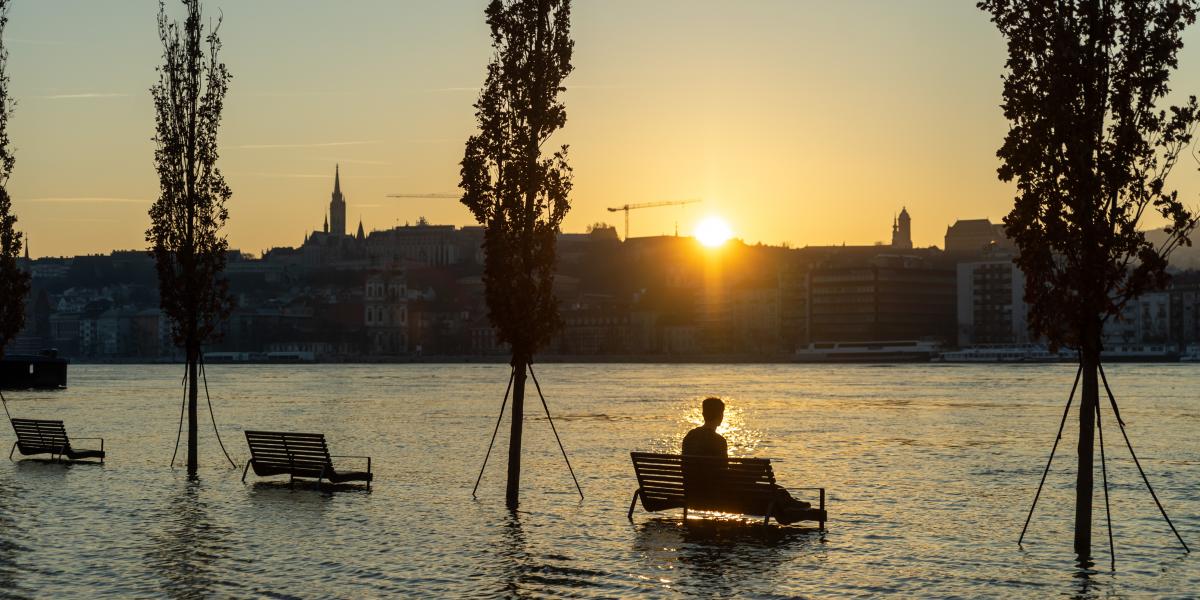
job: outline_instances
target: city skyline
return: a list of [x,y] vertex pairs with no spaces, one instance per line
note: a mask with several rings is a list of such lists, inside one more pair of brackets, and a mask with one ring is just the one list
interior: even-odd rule
[[[1001,219],[1011,205],[1013,189],[995,179],[995,152],[1006,126],[998,106],[1004,44],[984,14],[968,3],[895,7],[882,2],[839,6],[777,2],[755,3],[751,9],[712,2],[584,3],[574,9],[577,69],[567,82],[568,123],[560,138],[570,144],[577,185],[564,230],[581,231],[597,220],[622,226],[606,206],[697,197],[704,203],[637,212],[632,218],[632,236],[685,233],[713,214],[729,222],[733,235],[750,243],[813,245],[886,243],[887,225],[901,205],[913,213],[913,245],[940,245],[946,226],[961,218]],[[488,52],[482,0],[434,5],[367,1],[343,3],[262,1],[210,3],[209,15],[223,14],[224,60],[234,75],[221,134],[221,167],[234,191],[227,230],[231,246],[255,253],[271,247],[296,245],[325,212],[335,164],[340,164],[348,228],[385,229],[426,216],[431,222],[470,225],[470,213],[454,199],[387,199],[389,193],[457,193],[458,168]],[[10,126],[18,163],[10,185],[20,229],[30,234],[32,257],[89,254],[145,247],[146,211],[157,194],[150,138],[153,126],[149,92],[159,57],[152,1],[106,2],[17,3],[7,33],[12,94],[19,101]],[[1200,36],[1189,28],[1174,85],[1177,94],[1200,91]],[[1172,181],[1193,206],[1200,179],[1186,162]]]

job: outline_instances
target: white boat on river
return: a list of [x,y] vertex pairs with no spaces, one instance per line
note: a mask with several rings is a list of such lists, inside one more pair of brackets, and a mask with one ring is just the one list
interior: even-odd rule
[[892,341],[842,342],[815,342],[797,350],[794,356],[796,362],[836,362],[859,363],[920,362],[929,362],[940,350],[940,346],[937,342],[928,340],[898,340]]

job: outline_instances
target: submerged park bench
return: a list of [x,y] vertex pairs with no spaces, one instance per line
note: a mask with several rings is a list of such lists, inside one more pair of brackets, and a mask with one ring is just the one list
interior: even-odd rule
[[[258,476],[290,475],[291,481],[298,477],[316,478],[318,484],[323,480],[336,484],[354,481],[364,481],[369,489],[373,476],[371,470],[371,458],[364,456],[334,456],[329,454],[324,435],[316,433],[266,432],[247,430],[245,434],[252,455],[246,466],[242,479],[243,483],[251,467]],[[366,459],[367,471],[338,471],[333,468],[332,458],[349,458]]]
[[[685,520],[689,510],[711,511],[764,517],[763,525],[767,525],[772,517],[779,518],[776,505],[777,489],[769,458],[729,458],[689,456],[640,452],[630,452],[639,486],[633,496],[628,515],[631,521],[639,496],[645,511],[652,512],[682,508]],[[685,483],[685,461],[688,469],[701,469],[708,473],[720,473],[719,477],[704,489],[690,489]],[[819,491],[819,507],[809,510],[798,520],[817,521],[823,531],[827,517],[824,488],[797,488]]]
[[14,452],[18,451],[23,455],[50,454],[52,459],[60,459],[64,457],[71,460],[98,458],[103,464],[105,455],[103,438],[96,437],[84,438],[76,438],[76,440],[100,440],[100,450],[78,450],[72,447],[71,441],[66,432],[63,421],[34,419],[12,418],[11,422],[17,437],[9,456],[11,461]]

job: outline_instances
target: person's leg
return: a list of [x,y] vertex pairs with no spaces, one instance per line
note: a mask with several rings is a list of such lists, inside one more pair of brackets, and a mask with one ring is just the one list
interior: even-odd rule
[[805,517],[807,512],[811,509],[811,504],[807,502],[798,500],[792,497],[788,491],[777,485],[775,486],[776,519],[782,524],[787,525],[800,520]]
[[795,499],[786,489],[777,485],[775,486],[776,496],[776,501],[778,505],[790,508],[801,508],[806,509],[811,508],[811,504],[807,502]]

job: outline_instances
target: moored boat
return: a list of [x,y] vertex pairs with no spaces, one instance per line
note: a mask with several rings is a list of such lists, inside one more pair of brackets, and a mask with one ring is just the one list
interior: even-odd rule
[[68,360],[58,356],[56,350],[47,350],[37,355],[23,354],[6,354],[0,361],[0,389],[48,389],[65,388],[67,384],[67,370]]
[[815,342],[797,350],[794,356],[795,362],[883,363],[902,362],[928,362],[941,348],[936,342],[925,340],[896,340],[890,341],[845,342]]
[[985,344],[962,348],[958,350],[941,353],[935,360],[940,362],[957,363],[1047,363],[1074,360],[1074,353],[1064,350],[1054,353],[1050,352],[1046,346],[1038,344]]
[[1172,345],[1165,344],[1114,344],[1105,347],[1100,358],[1105,362],[1178,362],[1181,357]]

